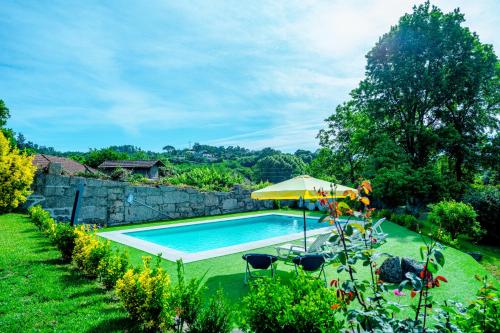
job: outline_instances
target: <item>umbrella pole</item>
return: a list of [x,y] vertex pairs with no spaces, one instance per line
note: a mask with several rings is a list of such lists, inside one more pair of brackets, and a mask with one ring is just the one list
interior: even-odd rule
[[306,253],[307,251],[306,232],[306,222],[305,201],[303,198],[302,202],[303,214],[303,220],[304,238],[304,249]]

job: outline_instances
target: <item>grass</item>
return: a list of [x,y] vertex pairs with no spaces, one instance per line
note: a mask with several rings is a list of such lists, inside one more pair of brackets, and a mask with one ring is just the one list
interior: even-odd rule
[[[500,280],[500,247],[496,246],[475,243],[467,237],[463,236],[459,236],[458,243],[459,250],[466,252],[477,252],[481,253],[483,257],[480,263],[484,267],[495,277],[497,281]],[[423,232],[427,234],[432,232],[433,226],[426,220],[424,215],[420,220],[420,222],[423,227]]]
[[14,214],[0,215],[0,332],[116,332],[123,331],[131,326],[126,313],[115,299],[112,293],[107,293],[94,281],[87,280],[82,277],[68,264],[61,264],[59,252],[49,244],[47,238],[43,235],[29,222],[29,218],[24,215]]
[[[29,221],[25,215],[9,214],[0,216],[0,332],[23,331],[34,331],[109,332],[126,330],[131,326],[126,317],[126,313],[111,292],[107,292],[100,287],[97,282],[87,280],[81,276],[69,264],[61,264],[58,252],[49,244],[47,240]],[[205,280],[208,294],[212,294],[219,288],[223,288],[225,294],[235,310],[239,308],[239,300],[248,292],[248,288],[243,284],[244,266],[240,253],[186,264],[185,269],[187,277],[199,277],[206,273]],[[440,273],[448,278],[449,282],[440,288],[433,290],[434,298],[439,302],[450,299],[465,302],[473,298],[480,285],[473,278],[474,274],[486,275],[488,271],[468,255],[455,249],[447,248],[444,252],[446,259],[446,265]],[[385,223],[384,230],[390,234],[390,241],[381,248],[382,251],[401,256],[408,256],[416,258],[421,241],[419,235],[392,223]],[[142,256],[149,254],[114,242],[113,247],[127,248],[134,265],[140,265]],[[280,262],[278,266],[278,275],[286,280],[293,267]],[[175,278],[175,263],[163,260],[160,264]],[[338,277],[335,266],[328,266],[327,275],[329,279]],[[405,305],[410,301],[409,296],[397,299],[393,296],[388,297]],[[266,247],[251,252],[274,253],[274,247]],[[365,268],[359,267],[360,278],[367,278],[368,274]],[[201,219],[188,219],[184,222],[198,221]],[[105,229],[127,228],[123,226]],[[161,222],[146,225],[166,224]],[[340,279],[345,279],[346,275],[341,275]],[[496,249],[491,256],[498,254]]]
[[[198,277],[206,274],[205,279],[209,294],[213,293],[219,288],[223,288],[227,298],[237,309],[239,300],[247,293],[248,289],[243,283],[244,271],[244,262],[241,258],[242,253],[238,253],[185,264],[186,277]],[[449,283],[432,291],[437,302],[451,299],[464,302],[473,298],[481,284],[473,278],[475,274],[492,276],[486,269],[474,260],[471,256],[453,248],[446,248],[444,252],[446,259],[446,264],[439,274],[448,278]],[[386,222],[383,227],[385,232],[389,233],[390,241],[383,246],[380,250],[394,255],[411,257],[418,259],[419,248],[422,244],[420,235],[390,222]],[[113,247],[127,249],[134,264],[140,265],[142,256],[151,255],[144,252],[115,242]],[[293,266],[281,262],[278,266],[278,275],[284,278],[288,278],[288,272],[293,270]],[[335,265],[330,265],[327,269],[327,279],[339,278]],[[163,259],[161,264],[168,272],[175,273],[175,263]],[[274,246],[270,246],[246,252],[267,253],[275,253]],[[358,270],[361,279],[369,279],[368,270],[360,266]],[[140,226],[168,224],[180,222],[176,220],[144,224]],[[138,227],[139,225],[107,228],[104,231]],[[182,220],[186,223],[213,218],[194,218]],[[393,300],[408,304],[409,298],[398,299],[394,296]],[[347,274],[343,273],[339,276],[343,280],[347,279]],[[498,251],[491,256],[498,261]],[[309,215],[317,215],[317,212],[308,212]],[[302,213],[287,210],[286,213]],[[248,215],[248,213],[234,215],[241,216]]]

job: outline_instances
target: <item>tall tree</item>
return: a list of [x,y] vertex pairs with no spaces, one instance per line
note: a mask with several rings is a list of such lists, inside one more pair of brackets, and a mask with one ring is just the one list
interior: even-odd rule
[[10,116],[9,110],[6,106],[3,100],[0,99],[0,127],[4,127],[6,124],[7,120]]
[[[335,113],[325,120],[327,124],[327,128],[320,131],[318,135],[321,146],[331,149],[333,156],[329,160],[334,163],[337,171],[334,176],[341,181],[349,181],[354,184],[357,177],[361,175],[364,163],[372,147],[374,141],[371,137],[371,125],[367,115],[359,110],[352,100],[337,107]],[[328,159],[323,158],[324,162]]]
[[428,2],[414,8],[413,13],[404,15],[399,21],[398,25],[392,27],[388,33],[384,34],[367,56],[366,78],[353,93],[354,99],[361,104],[380,131],[387,134],[405,150],[415,168],[424,166],[438,149],[442,148],[454,158],[456,178],[461,181],[463,163],[473,151],[473,147],[483,134],[488,124],[496,121],[494,115],[498,110],[498,61],[490,45],[481,44],[477,35],[460,25],[464,22],[464,17],[458,9],[446,14]]

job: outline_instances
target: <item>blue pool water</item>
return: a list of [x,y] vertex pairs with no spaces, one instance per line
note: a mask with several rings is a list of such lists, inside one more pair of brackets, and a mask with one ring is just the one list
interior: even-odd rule
[[[271,214],[273,215],[254,216],[216,222],[202,224],[190,225],[189,224],[177,227],[131,232],[126,233],[126,235],[188,253],[193,253],[210,250],[223,247],[235,245],[281,236],[303,232],[303,217],[296,217]],[[317,219],[306,218],[307,230],[312,230],[329,226],[324,223],[318,223]]]

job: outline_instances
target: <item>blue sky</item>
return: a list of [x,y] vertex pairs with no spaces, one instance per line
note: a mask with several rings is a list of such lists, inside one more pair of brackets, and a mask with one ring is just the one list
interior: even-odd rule
[[[0,96],[12,111],[9,126],[37,143],[63,150],[84,150],[112,145],[130,144],[157,151],[167,144],[183,148],[194,142],[218,145],[237,145],[257,149],[269,146],[286,151],[294,151],[299,148],[316,149],[318,145],[315,136],[336,105],[347,99],[349,91],[357,85],[364,72],[364,56],[380,36],[417,2],[403,0],[321,1],[85,1],[3,1],[0,6]],[[497,53],[500,48],[500,0],[433,1],[446,12],[459,6],[466,15],[466,25],[478,33],[482,41],[493,44]]]

